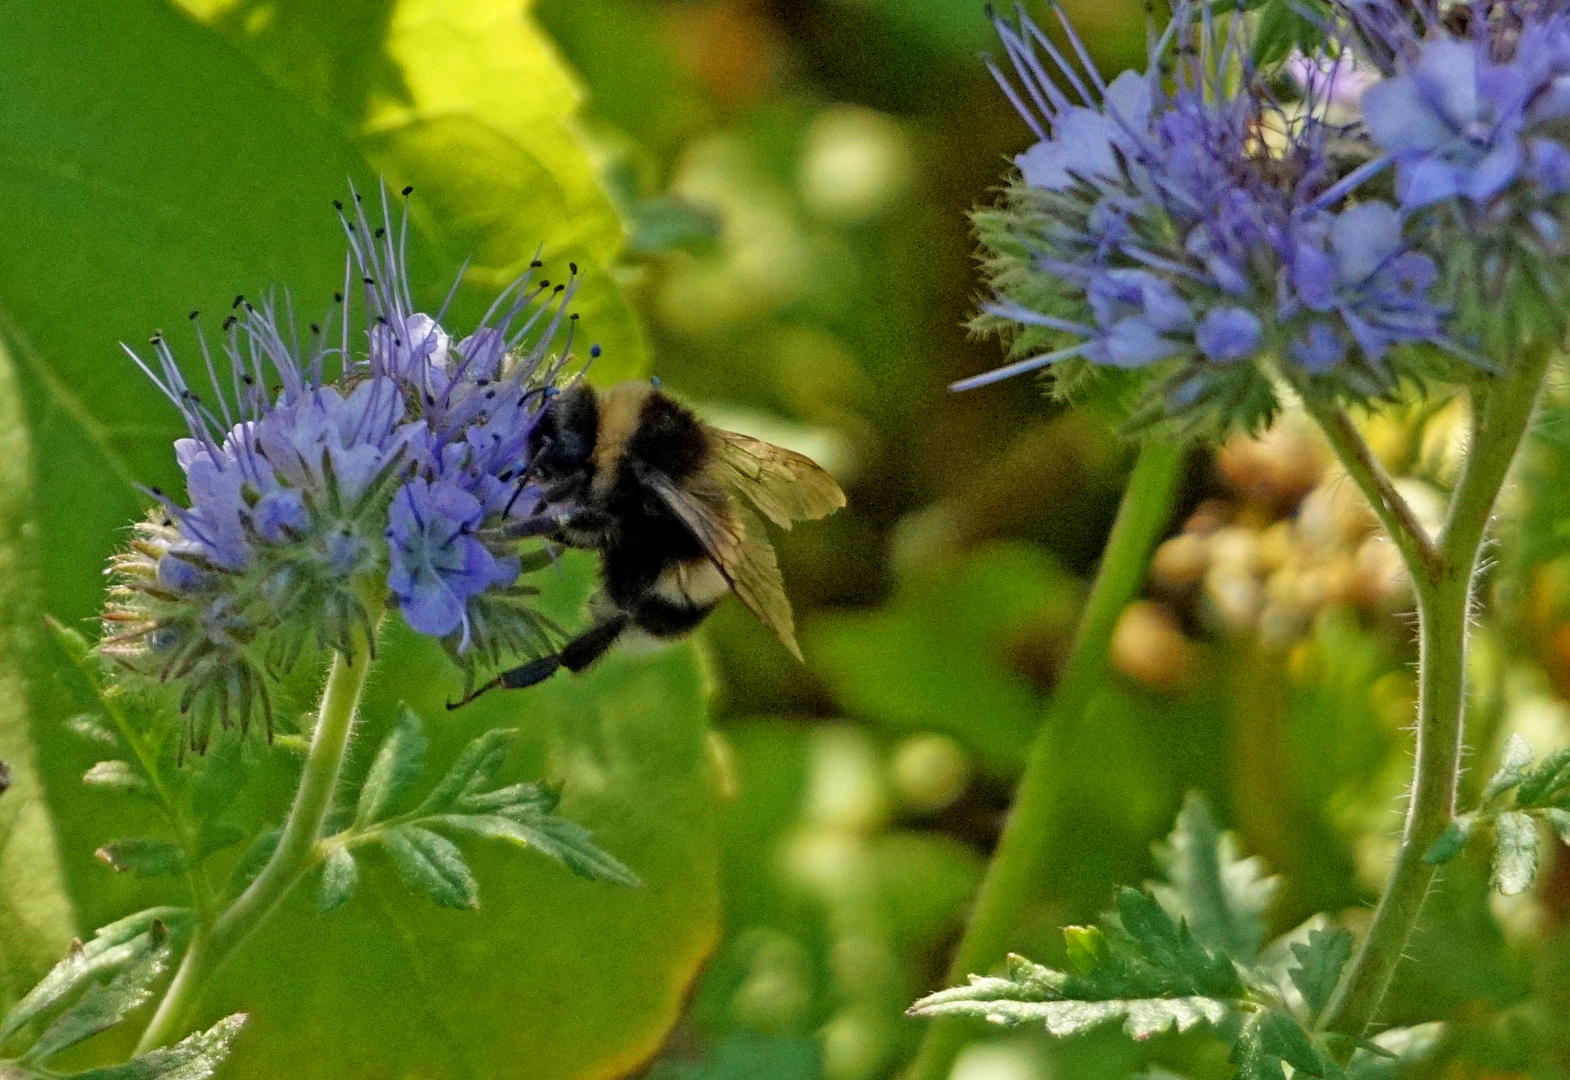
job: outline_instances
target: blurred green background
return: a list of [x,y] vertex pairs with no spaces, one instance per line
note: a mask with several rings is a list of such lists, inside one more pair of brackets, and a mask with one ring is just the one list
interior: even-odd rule
[[[545,867],[482,862],[483,914],[430,913],[389,886],[323,921],[303,898],[247,950],[207,1008],[256,1011],[228,1075],[863,1080],[898,1075],[923,1031],[902,1009],[938,985],[1073,630],[1132,455],[1111,417],[1052,406],[1024,379],[954,397],[945,385],[998,363],[999,345],[966,335],[977,296],[968,210],[986,202],[1028,135],[978,59],[993,31],[973,0],[126,0],[55,0],[0,10],[0,334],[5,346],[0,490],[6,647],[0,660],[0,754],[19,774],[0,806],[0,999],[13,999],[74,935],[166,893],[112,876],[89,852],[137,819],[76,780],[94,759],[60,724],[90,705],[36,629],[39,612],[86,620],[101,599],[100,567],[142,502],[130,482],[173,484],[173,417],[114,346],[277,283],[314,311],[341,273],[341,241],[327,204],[353,182],[415,184],[416,272],[431,304],[470,255],[458,325],[544,243],[547,261],[584,263],[583,327],[607,348],[599,380],[651,370],[713,421],[813,454],[846,486],[849,509],[776,539],[808,662],[803,669],[735,602],[723,605],[694,643],[659,655],[625,647],[588,680],[502,696],[449,720],[428,672],[445,661],[396,634],[366,715],[373,736],[402,697],[424,712],[437,754],[500,721],[529,731],[514,771],[568,782],[566,805],[650,883],[638,897],[611,896]],[[1113,645],[1117,671],[1058,743],[1059,809],[1046,873],[1012,947],[1047,964],[1062,960],[1061,924],[1089,922],[1119,883],[1140,883],[1186,792],[1197,788],[1284,881],[1271,920],[1283,932],[1322,909],[1357,924],[1376,893],[1400,816],[1412,704],[1410,604],[1394,556],[1304,420],[1289,414],[1269,435],[1196,450],[1146,597],[1125,612]],[[1570,1076],[1570,860],[1556,848],[1532,894],[1489,900],[1485,868],[1464,862],[1446,875],[1388,1007],[1391,1022],[1450,1021],[1423,1071],[1452,1076]],[[1544,749],[1570,743],[1570,399],[1552,399],[1509,503],[1494,566],[1474,665],[1473,784],[1512,730]],[[1230,1069],[1199,1036],[1130,1045],[1113,1031],[1065,1042],[979,1030],[956,1080],[1088,1080],[1147,1071],[1223,1077]],[[1438,507],[1453,476],[1462,405],[1429,400],[1366,419],[1369,438],[1417,505]],[[1108,72],[1143,55],[1146,15],[1136,3],[1076,4],[1069,13]],[[555,590],[568,621],[589,584],[581,561]],[[259,795],[246,823],[278,813]],[[287,761],[255,748],[264,775]]]

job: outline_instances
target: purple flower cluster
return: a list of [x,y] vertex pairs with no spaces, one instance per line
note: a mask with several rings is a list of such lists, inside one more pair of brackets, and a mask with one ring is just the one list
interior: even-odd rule
[[151,363],[131,354],[180,411],[190,433],[174,447],[186,480],[187,506],[155,490],[159,505],[115,563],[118,578],[107,607],[104,652],[183,686],[182,709],[192,714],[192,742],[204,744],[214,718],[223,724],[269,714],[268,678],[309,640],[345,650],[356,627],[367,630],[386,593],[413,630],[439,638],[468,666],[538,647],[546,624],[531,608],[516,547],[495,530],[526,518],[538,501],[526,483],[528,437],[570,356],[572,319],[566,312],[578,275],[557,286],[533,280],[539,261],[499,297],[476,330],[455,342],[435,316],[414,310],[405,267],[407,213],[395,229],[383,194],[383,224],[372,229],[357,198],[344,226],[365,298],[366,346],[355,351],[341,293],[326,323],[301,341],[288,310],[238,299],[218,351],[196,329],[211,392],[207,401],[191,388],[163,336],[153,338]]
[[1183,2],[1150,50],[1146,73],[1125,72],[1107,84],[1060,10],[1075,64],[1022,12],[1015,26],[994,18],[1014,75],[993,74],[1039,140],[1015,160],[1020,176],[1002,209],[981,216],[983,242],[991,249],[995,299],[985,306],[981,326],[1012,333],[1022,360],[955,385],[961,390],[1050,365],[1064,382],[1096,366],[1154,370],[1158,413],[1249,425],[1274,406],[1269,374],[1259,362],[1269,356],[1313,379],[1356,371],[1362,383],[1395,381],[1387,360],[1392,346],[1420,342],[1446,346],[1444,311],[1431,294],[1438,275],[1434,260],[1412,246],[1397,208],[1361,194],[1361,185],[1379,166],[1355,169],[1336,155],[1350,133],[1329,120],[1336,78],[1304,79],[1304,100],[1285,105],[1274,95],[1281,80],[1252,66],[1241,19],[1214,20],[1208,4]]
[[1489,205],[1514,187],[1536,200],[1570,192],[1570,148],[1563,143],[1565,121],[1570,120],[1570,17],[1558,5],[1514,4],[1462,9],[1464,30],[1459,36],[1431,11],[1424,27],[1415,27],[1411,19],[1374,18],[1377,11],[1360,10],[1361,22],[1379,36],[1387,77],[1370,86],[1361,99],[1364,117],[1371,139],[1396,163],[1396,193],[1404,209],[1417,209],[1460,198],[1475,208]]

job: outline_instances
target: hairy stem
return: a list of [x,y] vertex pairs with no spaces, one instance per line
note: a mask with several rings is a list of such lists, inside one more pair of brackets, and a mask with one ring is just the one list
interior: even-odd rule
[[[1060,788],[1059,765],[1052,752],[1082,715],[1096,687],[1106,679],[1112,633],[1119,616],[1143,584],[1152,550],[1167,523],[1183,456],[1182,448],[1152,440],[1142,446],[1117,514],[1100,568],[1083,612],[1074,645],[1037,732],[1003,832],[978,894],[965,934],[951,962],[947,981],[957,983],[970,973],[984,972],[1000,961],[1032,886],[1040,877]],[[939,1019],[930,1025],[907,1080],[946,1080],[954,1062],[973,1029],[963,1020]]]
[[372,641],[358,630],[351,654],[335,653],[321,699],[316,724],[296,795],[273,855],[247,889],[211,923],[199,923],[180,966],[135,1052],[140,1055],[174,1040],[206,985],[236,949],[271,913],[314,860],[323,822],[330,808],[350,740],[359,703],[372,658]]
[[1383,467],[1361,436],[1344,410],[1338,405],[1305,396],[1308,406],[1344,467],[1367,499],[1384,528],[1401,553],[1404,562],[1412,572],[1432,576],[1442,572],[1440,552],[1406,500],[1399,494]]
[[[1527,429],[1550,358],[1549,350],[1538,348],[1519,355],[1510,375],[1474,393],[1472,433],[1463,473],[1452,496],[1447,520],[1434,546],[1432,561],[1408,554],[1417,549],[1410,534],[1400,547],[1414,582],[1420,626],[1419,689],[1415,763],[1411,794],[1399,850],[1370,927],[1319,1022],[1322,1029],[1353,1036],[1363,1036],[1393,978],[1436,872],[1422,857],[1454,817],[1464,740],[1465,678],[1469,616],[1480,553],[1496,499]],[[1413,527],[1398,520],[1396,528]]]

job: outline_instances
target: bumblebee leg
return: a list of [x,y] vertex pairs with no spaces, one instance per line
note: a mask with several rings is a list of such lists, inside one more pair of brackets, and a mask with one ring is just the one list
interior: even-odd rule
[[575,673],[582,671],[604,655],[625,630],[630,621],[627,615],[619,612],[571,641],[564,647],[559,655],[560,664]]
[[449,711],[459,708],[493,689],[522,689],[541,683],[563,666],[573,673],[579,673],[604,655],[626,629],[630,620],[625,614],[618,612],[571,640],[557,653],[541,657],[504,672],[460,700],[446,705]]

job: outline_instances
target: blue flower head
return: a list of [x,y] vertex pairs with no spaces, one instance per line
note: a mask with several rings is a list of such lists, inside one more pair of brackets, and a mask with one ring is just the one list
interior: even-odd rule
[[[1350,12],[1384,77],[1365,90],[1360,107],[1378,164],[1394,163],[1395,194],[1403,210],[1430,229],[1432,250],[1444,252],[1449,288],[1462,315],[1458,320],[1474,338],[1493,337],[1502,326],[1534,324],[1557,342],[1567,330],[1563,291],[1568,284],[1562,224],[1570,205],[1570,12],[1560,0],[1458,5],[1444,15],[1426,3],[1393,8],[1393,0],[1363,0]],[[1527,283],[1535,295],[1520,297],[1508,293],[1511,281]],[[1500,312],[1513,309],[1522,319],[1500,318]]]
[[413,310],[403,255],[408,216],[395,228],[384,192],[383,225],[372,230],[356,198],[353,219],[346,218],[352,261],[365,289],[366,345],[356,350],[341,300],[302,338],[287,305],[238,299],[216,350],[196,326],[208,391],[194,391],[162,335],[151,340],[151,358],[131,355],[180,411],[189,433],[174,445],[186,482],[185,501],[153,490],[157,505],[128,550],[116,557],[102,652],[180,687],[194,746],[203,747],[213,726],[270,716],[269,682],[309,641],[346,651],[356,626],[367,630],[386,597],[415,631],[440,638],[467,668],[539,649],[549,624],[533,611],[515,545],[499,529],[527,517],[538,500],[526,484],[529,435],[568,359],[571,321],[565,310],[578,276],[559,287],[531,283],[539,262],[505,292],[479,326],[456,342],[435,316]]
[[[1393,381],[1387,358],[1392,345],[1444,342],[1442,310],[1428,295],[1436,277],[1431,259],[1412,250],[1401,216],[1385,203],[1366,199],[1342,210],[1376,168],[1357,170],[1332,148],[1350,141],[1350,132],[1328,120],[1336,79],[1306,80],[1301,102],[1284,105],[1275,94],[1284,80],[1253,65],[1242,19],[1215,20],[1207,3],[1182,1],[1150,49],[1146,71],[1104,81],[1060,9],[1072,59],[1022,12],[1013,24],[994,18],[1012,73],[992,72],[1038,140],[1014,160],[1020,174],[1001,208],[977,215],[995,294],[977,324],[1010,335],[1021,360],[955,385],[959,390],[1050,366],[1060,393],[1071,393],[1099,368],[1134,371],[1146,394],[1135,420],[1164,419],[1212,428],[1256,425],[1275,405],[1267,357],[1361,387]],[[1313,351],[1293,347],[1298,337],[1317,342]]]

